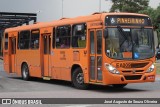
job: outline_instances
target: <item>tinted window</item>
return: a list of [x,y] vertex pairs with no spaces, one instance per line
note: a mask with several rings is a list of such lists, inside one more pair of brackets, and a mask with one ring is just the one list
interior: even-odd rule
[[86,47],[86,25],[84,24],[76,24],[78,25],[74,25],[72,29],[73,29],[72,36],[73,34],[72,39],[72,47]]
[[56,32],[56,47],[59,48],[69,48],[70,46],[70,42],[71,28],[70,26],[60,26],[62,27],[57,27]]
[[16,54],[16,38],[11,38],[11,52],[12,54]]
[[55,28],[53,28],[53,32],[52,39],[52,47],[55,48]]
[[20,49],[29,49],[29,45],[30,35],[30,31],[21,31],[19,36],[18,47]]
[[31,49],[38,49],[39,47],[39,30],[33,30],[31,33],[31,44],[30,45]]
[[95,44],[94,39],[94,31],[90,31],[90,52],[91,54],[95,54],[95,48],[93,47],[95,46],[94,42]]
[[8,33],[6,33],[5,36],[5,50],[8,50]]
[[102,54],[102,32],[103,31],[99,30],[95,33],[97,33],[97,54]]

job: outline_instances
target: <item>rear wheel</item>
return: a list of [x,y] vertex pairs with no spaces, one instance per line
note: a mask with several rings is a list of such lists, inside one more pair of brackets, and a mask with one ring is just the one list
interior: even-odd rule
[[87,89],[88,88],[88,84],[85,84],[84,81],[84,76],[81,68],[77,68],[73,71],[72,78],[72,82],[74,86],[75,87],[79,89]]
[[115,88],[123,88],[128,84],[113,84],[112,86]]
[[28,79],[29,81],[29,69],[27,64],[23,64],[22,67],[22,79],[27,81]]

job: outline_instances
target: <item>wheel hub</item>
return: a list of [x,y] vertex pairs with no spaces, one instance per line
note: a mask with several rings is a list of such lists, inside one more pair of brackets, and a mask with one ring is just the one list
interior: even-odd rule
[[84,82],[84,80],[83,73],[79,73],[76,78],[76,79],[78,83],[79,84],[83,84]]
[[23,71],[23,75],[26,79],[27,76],[27,72],[28,74],[27,69],[28,68],[24,68]]

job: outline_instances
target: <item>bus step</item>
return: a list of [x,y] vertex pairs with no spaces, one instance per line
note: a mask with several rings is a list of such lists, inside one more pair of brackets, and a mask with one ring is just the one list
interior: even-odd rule
[[51,78],[49,77],[43,77],[44,80],[51,80]]

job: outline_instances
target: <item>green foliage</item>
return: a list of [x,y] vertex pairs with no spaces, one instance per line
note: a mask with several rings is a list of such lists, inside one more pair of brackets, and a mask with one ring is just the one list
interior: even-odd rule
[[156,29],[158,33],[158,42],[160,45],[160,3],[159,6],[155,9],[154,9],[148,6],[149,2],[149,0],[112,0],[113,4],[110,10],[110,12],[116,12],[114,11],[125,12],[131,12],[145,14],[149,15],[152,21],[153,25]]
[[152,20],[152,22],[154,26],[158,26],[158,24],[160,20],[159,21],[160,17],[160,4],[157,9],[152,9],[154,8],[148,7],[147,9],[139,11],[138,13],[146,14],[149,15]]
[[157,23],[155,22],[156,18],[155,15],[156,17],[156,13],[155,9],[154,9],[150,7],[147,8],[147,9],[139,11],[138,13],[145,14],[149,15],[152,20],[152,23]]
[[152,21],[154,27],[155,27],[158,34],[157,36],[158,38],[158,44],[160,44],[160,3],[159,6],[155,9],[154,9],[150,7],[147,8],[147,9],[139,11],[138,13],[145,14],[149,15]]
[[159,24],[159,31],[160,33],[160,24],[157,23],[160,23],[160,5],[156,8],[158,9],[154,9],[148,6],[149,2],[149,0],[112,0],[113,4],[110,10],[112,12],[118,11],[123,12],[131,12],[145,14],[149,15],[151,17],[153,25],[156,26],[158,26]]
[[123,12],[132,12],[136,13],[140,10],[145,9],[148,7],[149,1],[150,0],[112,0],[113,4],[110,10],[112,12],[118,11]]

